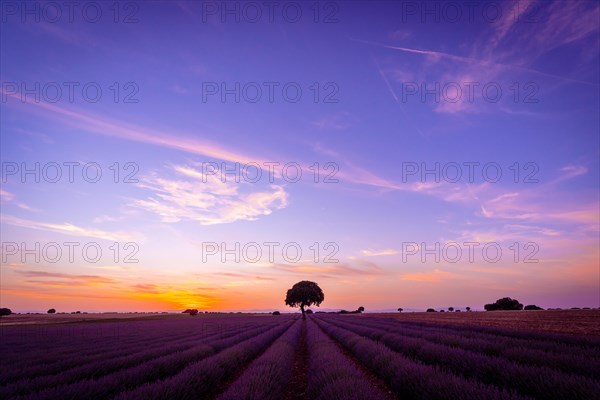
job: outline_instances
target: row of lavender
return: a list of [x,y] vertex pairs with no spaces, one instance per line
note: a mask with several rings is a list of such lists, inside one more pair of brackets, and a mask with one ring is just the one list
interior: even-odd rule
[[385,381],[398,397],[405,399],[441,400],[450,399],[479,399],[502,400],[522,400],[528,398],[514,393],[481,383],[475,380],[461,377],[433,366],[425,364],[399,353],[382,343],[357,334],[348,329],[338,326],[328,318],[315,318],[315,322],[329,335],[337,341],[345,348],[359,361],[380,378]]
[[[299,322],[278,339],[274,343],[268,350],[258,357],[216,400],[279,400],[286,397],[286,392],[295,391],[294,398],[305,398],[319,400],[354,399],[373,400],[382,400],[393,397],[372,384],[371,379],[348,356],[344,355],[338,345],[332,340],[310,319],[303,326]],[[292,386],[292,375],[302,335],[306,341],[307,359],[307,364],[297,367],[306,369],[306,374],[300,374],[302,378],[307,378],[306,387],[302,387],[302,383]]]
[[[0,381],[0,398],[24,398],[39,399],[62,398],[110,398],[123,391],[132,389],[146,383],[170,377],[185,369],[189,365],[210,357],[271,330],[280,329],[291,324],[292,318],[275,319],[267,317],[231,318],[230,323],[220,324],[218,329],[202,329],[200,324],[209,324],[213,321],[194,322],[195,328],[188,322],[181,320],[171,323],[164,321],[146,321],[142,329],[136,324],[123,323],[122,329],[130,328],[135,333],[129,332],[124,335],[128,339],[116,341],[101,341],[97,344],[86,340],[87,344],[78,342],[72,343],[70,348],[80,348],[80,352],[74,351],[67,355],[65,361],[60,359],[66,354],[64,348],[56,348],[44,353],[37,351],[27,351],[22,354],[22,362],[14,364],[10,370],[11,379]],[[33,376],[26,375],[33,371]]]
[[[0,371],[0,386],[4,386],[8,382],[15,383],[21,380],[53,375],[81,365],[95,363],[107,358],[114,358],[122,356],[129,356],[146,349],[158,349],[162,346],[175,346],[179,344],[185,344],[194,338],[201,340],[205,337],[222,333],[226,333],[238,326],[222,327],[218,329],[199,329],[197,324],[192,326],[183,324],[146,323],[141,326],[130,322],[121,322],[130,328],[117,338],[106,338],[98,340],[91,340],[86,336],[69,337],[67,343],[63,343],[64,338],[60,336],[62,330],[56,330],[45,337],[44,342],[37,342],[34,348],[22,347],[18,356],[4,358],[4,362],[10,363],[11,367]],[[18,344],[7,345],[3,346],[10,347],[13,352],[15,348],[19,349]]]
[[[481,349],[495,349],[494,344],[510,346],[513,339],[523,346],[521,335],[499,329],[497,336],[490,330],[476,332],[474,337],[469,327],[446,329],[423,326],[418,327],[389,320],[372,318],[331,317],[315,319],[323,328],[403,396],[423,398],[464,397],[467,392],[478,398],[497,398],[592,399],[600,397],[600,383],[595,355],[599,348],[591,348],[587,339],[580,348],[573,342],[566,343],[556,342],[556,336],[550,335],[545,339],[537,333],[530,345],[548,350],[553,342],[559,350],[566,346],[572,351],[579,349],[580,352],[562,354],[558,351],[547,351],[535,350],[520,357],[511,352],[492,354]],[[476,348],[469,348],[469,343],[474,343]]]
[[[529,339],[513,336],[514,332],[509,331],[509,336],[505,335],[506,330],[500,330],[495,333],[489,329],[483,332],[469,327],[424,325],[405,323],[384,318],[375,318],[368,320],[368,327],[377,328],[378,332],[371,337],[377,339],[386,332],[397,334],[410,338],[425,339],[430,342],[445,345],[483,354],[504,358],[521,364],[553,368],[569,374],[577,374],[596,379],[600,378],[600,340],[596,340],[596,347],[588,346],[594,342],[593,338],[584,338],[584,344],[578,345],[563,341],[564,335],[559,336],[551,334],[546,337],[539,333],[533,333],[533,337]],[[526,337],[532,334],[528,332],[518,332]],[[578,339],[580,338],[566,337],[568,339]],[[344,322],[352,322],[347,318]]]
[[291,320],[273,326],[265,332],[238,343],[224,347],[217,353],[193,363],[189,364],[175,375],[165,379],[155,380],[127,391],[123,391],[114,399],[119,400],[153,399],[157,400],[186,399],[203,399],[212,398],[216,395],[236,376],[239,371],[259,355],[266,351],[275,340],[290,329],[294,329],[300,322],[296,320]]
[[308,364],[309,372],[308,377],[307,398],[319,400],[349,399],[380,400],[394,397],[385,392],[373,383],[373,377],[369,377],[354,361],[344,354],[336,343],[324,333],[322,329],[313,322],[311,317],[308,322],[307,343],[309,350],[309,360]]
[[[96,355],[104,355],[108,352],[121,351],[129,351],[130,346],[139,345],[151,346],[155,343],[166,343],[177,339],[221,332],[235,326],[241,328],[247,324],[257,322],[248,317],[240,321],[225,323],[216,320],[168,319],[157,321],[142,320],[132,321],[59,324],[44,326],[39,325],[25,326],[0,326],[0,350],[3,356],[2,361],[14,368],[0,370],[0,385],[22,375],[17,375],[19,368],[25,365],[31,365],[33,359],[43,367],[56,362],[74,362],[80,357]],[[75,353],[79,357],[72,357]]]

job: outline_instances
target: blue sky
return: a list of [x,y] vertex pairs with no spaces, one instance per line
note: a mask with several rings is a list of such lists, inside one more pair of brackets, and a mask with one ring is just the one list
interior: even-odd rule
[[[316,3],[282,2],[269,19],[269,9],[263,3],[227,2],[231,14],[222,15],[223,2],[155,2],[118,2],[118,15],[108,2],[82,3],[72,13],[44,2],[13,2],[2,6],[1,43],[2,269],[2,305],[17,310],[71,309],[110,310],[201,308],[218,310],[281,309],[283,292],[300,279],[316,280],[326,292],[324,307],[381,309],[468,306],[476,308],[505,295],[546,307],[599,306],[599,57],[598,4],[594,2],[483,2],[471,10],[468,2],[322,2]],[[227,250],[258,242],[264,257],[257,262],[221,260],[221,251],[202,260],[209,243],[224,243]],[[66,242],[99,246],[104,257],[91,263],[77,249],[74,260],[68,260]],[[293,263],[279,252],[269,261],[265,241],[300,247],[303,256]],[[260,165],[263,177],[255,182],[245,174],[220,176],[213,166],[254,172]],[[504,257],[493,263],[480,254],[484,245],[501,247]],[[41,249],[56,242],[64,255],[55,263]],[[458,263],[441,250],[457,248],[464,252]],[[40,182],[21,172],[40,164]],[[470,242],[480,243],[473,263],[466,256]],[[40,245],[40,261],[22,252]],[[422,255],[437,245],[440,261]],[[61,166],[62,177],[51,183],[56,165]],[[252,22],[255,9],[261,12],[260,22]],[[73,165],[73,182],[68,179],[68,165]],[[124,259],[131,252],[139,262]]]

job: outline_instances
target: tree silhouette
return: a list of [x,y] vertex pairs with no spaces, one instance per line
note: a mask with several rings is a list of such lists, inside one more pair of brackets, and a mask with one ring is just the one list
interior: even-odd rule
[[356,310],[360,313],[364,312],[365,308],[362,306],[361,306]]
[[466,309],[469,313],[471,310],[471,308],[470,307],[466,307]]
[[454,308],[452,307],[448,307],[448,311],[452,312],[453,310],[454,312]]
[[403,308],[398,308],[397,310],[400,312],[404,311],[403,310]]
[[12,311],[8,308],[0,308],[0,317],[12,314]]
[[524,310],[542,310],[544,309],[536,305],[528,305],[524,307]]
[[303,319],[306,319],[305,311],[304,307],[308,307],[314,304],[314,305],[319,306],[324,300],[324,295],[322,290],[315,282],[309,281],[302,281],[293,285],[293,287],[287,291],[285,302],[285,304],[291,307],[300,307],[302,313]]
[[428,312],[436,312],[435,309],[431,308],[429,308],[425,311]]
[[47,312],[48,314],[52,314],[56,313],[56,310],[53,308],[49,309]]
[[483,308],[487,311],[504,310],[523,310],[523,305],[519,301],[515,299],[511,299],[510,297],[504,297],[506,298],[498,299],[495,303],[487,304]]

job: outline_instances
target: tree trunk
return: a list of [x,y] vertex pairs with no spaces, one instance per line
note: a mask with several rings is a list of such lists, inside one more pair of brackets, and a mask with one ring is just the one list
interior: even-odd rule
[[306,319],[304,307],[303,303],[300,308],[301,308],[302,316],[304,320]]

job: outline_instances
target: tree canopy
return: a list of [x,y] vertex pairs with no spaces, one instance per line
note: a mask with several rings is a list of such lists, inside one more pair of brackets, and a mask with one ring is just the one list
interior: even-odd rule
[[495,303],[487,304],[483,307],[486,311],[505,310],[523,310],[523,305],[518,300],[508,297],[504,297],[506,298],[498,299]]
[[524,310],[542,310],[544,309],[536,305],[528,305],[524,307]]
[[320,306],[320,305],[324,300],[324,293],[318,285],[317,283],[310,281],[302,281],[293,285],[293,287],[287,291],[285,302],[285,304],[291,307],[300,307],[304,319],[306,318],[304,307],[308,307],[312,305]]

